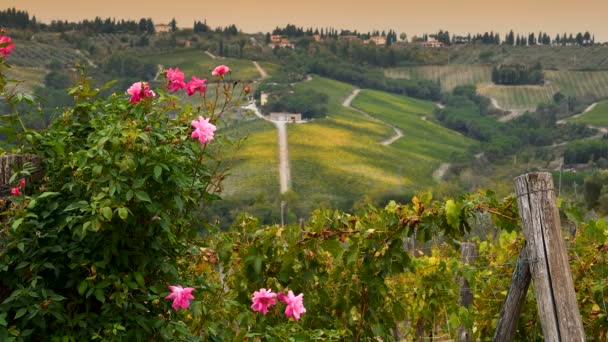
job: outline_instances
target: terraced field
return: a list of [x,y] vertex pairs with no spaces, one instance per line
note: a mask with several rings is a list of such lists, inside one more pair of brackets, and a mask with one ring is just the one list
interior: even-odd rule
[[608,100],[605,100],[598,103],[589,111],[573,118],[572,121],[584,123],[594,126],[603,127],[608,127]]
[[488,66],[476,65],[469,65],[455,64],[453,65],[435,65],[414,67],[396,68],[390,68],[385,70],[385,75],[390,78],[413,79],[426,79],[440,82],[443,91],[450,91],[457,85],[486,83],[491,81],[491,72],[492,68]]
[[8,70],[7,68],[6,73],[9,79],[20,81],[18,85],[19,91],[26,92],[33,92],[34,87],[39,87],[43,86],[44,78],[47,72],[47,70],[43,68],[31,67],[15,66],[11,66]]
[[440,81],[443,90],[448,91],[458,85],[467,84],[477,84],[479,93],[497,100],[499,106],[506,109],[523,110],[535,108],[538,104],[551,101],[554,94],[559,91],[567,95],[574,95],[580,98],[586,97],[601,98],[608,98],[608,71],[581,71],[559,70],[545,70],[545,84],[541,86],[509,86],[495,85],[491,83],[491,67],[476,65],[443,65],[387,69],[385,73],[388,77],[399,78],[419,78]]
[[29,67],[46,67],[51,61],[56,60],[65,65],[73,65],[82,60],[86,60],[85,55],[80,51],[70,48],[65,47],[57,48],[57,46],[33,41],[21,40],[15,40],[16,47],[12,50],[10,55],[6,59],[7,63],[13,65]]

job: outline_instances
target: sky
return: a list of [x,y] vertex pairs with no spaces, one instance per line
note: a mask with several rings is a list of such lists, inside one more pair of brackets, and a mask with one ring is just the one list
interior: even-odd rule
[[510,29],[522,33],[544,31],[554,37],[556,33],[588,31],[595,35],[596,41],[608,41],[608,0],[407,0],[255,0],[210,1],[206,0],[175,0],[171,1],[149,0],[126,1],[122,0],[1,0],[0,8],[15,7],[28,12],[44,22],[56,19],[66,19],[70,21],[95,18],[95,16],[137,20],[143,17],[151,17],[155,23],[167,23],[174,17],[179,27],[192,27],[193,21],[207,19],[207,24],[213,27],[235,24],[245,32],[250,33],[271,31],[276,25],[282,27],[289,23],[305,27],[333,27],[337,29],[348,29],[362,32],[393,29],[399,34],[405,32],[409,36],[433,33],[441,29],[457,34],[463,34],[490,31],[499,32],[502,38]]

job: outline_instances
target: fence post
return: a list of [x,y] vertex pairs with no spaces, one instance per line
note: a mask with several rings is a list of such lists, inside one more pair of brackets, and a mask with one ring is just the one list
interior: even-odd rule
[[539,314],[544,337],[546,341],[562,341],[567,342],[585,341],[584,331],[579,311],[572,277],[568,261],[568,257],[562,236],[552,177],[550,173],[543,172],[521,175],[515,179],[515,187],[523,230],[527,245],[526,253],[529,258]]
[[518,319],[523,304],[531,281],[531,275],[529,262],[526,251],[525,244],[519,254],[506,299],[502,306],[493,341],[497,341],[504,342],[513,341],[516,331]]
[[285,227],[286,221],[286,217],[287,205],[286,201],[281,201],[280,205],[281,215],[281,227]]
[[[475,259],[477,256],[477,249],[476,244],[472,243],[462,243],[461,248],[461,263],[470,265],[475,263]],[[470,286],[468,282],[464,277],[461,281],[460,294],[460,305],[468,309],[472,305],[473,301],[473,295],[471,291]],[[467,342],[471,341],[468,331],[462,326],[461,326],[459,330],[459,335],[458,342]]]

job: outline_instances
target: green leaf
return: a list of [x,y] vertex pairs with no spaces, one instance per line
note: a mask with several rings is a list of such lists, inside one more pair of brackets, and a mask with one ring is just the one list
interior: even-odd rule
[[111,221],[113,216],[113,213],[111,208],[109,207],[104,207],[100,210],[102,211],[102,215],[106,218],[107,221]]
[[449,225],[455,228],[457,228],[460,222],[460,215],[461,207],[460,203],[456,203],[451,199],[446,201],[445,208],[446,214],[446,218]]
[[15,220],[12,225],[11,228],[14,230],[18,228],[21,224],[23,222],[23,218],[18,218],[20,219]]
[[17,319],[23,316],[27,312],[27,308],[22,308],[18,310],[14,318],[15,319]]
[[118,209],[118,214],[121,219],[125,221],[127,220],[128,216],[128,209],[123,207],[119,208]]
[[145,288],[145,282],[143,277],[141,273],[139,272],[135,272],[134,275],[135,280],[140,287]]
[[22,253],[24,250],[24,244],[23,242],[19,242],[17,245],[17,247]]
[[341,257],[344,252],[344,248],[338,240],[332,239],[329,240],[325,241],[321,244],[321,246],[324,250],[329,252],[335,259],[337,259],[341,258]]
[[146,192],[138,190],[139,191],[135,191],[135,196],[136,196],[138,200],[143,201],[151,202],[151,200],[149,196]]
[[77,290],[79,295],[83,295],[87,289],[88,285],[86,280],[83,280],[78,286]]
[[156,180],[160,180],[160,177],[162,173],[162,168],[158,165],[157,164],[154,168],[154,177]]
[[134,192],[131,190],[130,190],[126,193],[126,196],[125,197],[127,201],[130,201],[133,197],[134,196]]

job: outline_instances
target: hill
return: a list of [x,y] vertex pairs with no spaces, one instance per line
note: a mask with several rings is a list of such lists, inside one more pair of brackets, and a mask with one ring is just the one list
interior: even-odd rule
[[478,93],[494,99],[500,107],[510,110],[524,110],[533,109],[539,104],[552,101],[553,95],[558,92],[589,101],[608,97],[608,71],[545,70],[545,84],[540,86],[526,85],[508,86],[491,84],[491,66],[483,65],[473,65],[453,64],[451,65],[441,65],[395,68],[385,69],[385,76],[393,78],[418,78],[439,81],[444,91],[451,91],[456,85],[473,84],[478,85]]
[[608,100],[604,100],[596,104],[589,110],[583,113],[572,118],[572,121],[577,122],[585,123],[593,126],[604,127],[608,127]]

